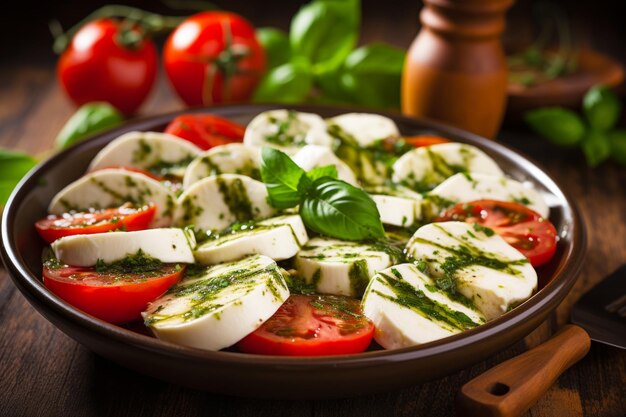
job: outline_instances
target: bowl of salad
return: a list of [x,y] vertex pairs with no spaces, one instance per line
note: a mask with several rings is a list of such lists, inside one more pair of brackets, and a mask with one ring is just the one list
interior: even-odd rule
[[192,110],[139,120],[89,139],[44,161],[19,184],[5,208],[2,221],[2,257],[16,285],[38,311],[68,335],[99,354],[142,373],[198,389],[241,396],[283,398],[343,397],[397,388],[443,376],[481,360],[520,339],[537,327],[568,293],[580,269],[586,248],[584,227],[576,208],[553,180],[530,160],[505,146],[445,125],[393,115],[327,107],[251,105]]

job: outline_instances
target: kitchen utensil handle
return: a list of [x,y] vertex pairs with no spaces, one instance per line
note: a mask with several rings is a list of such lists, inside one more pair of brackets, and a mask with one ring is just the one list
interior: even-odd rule
[[457,399],[457,411],[459,416],[475,417],[512,417],[519,416],[531,407],[552,385],[563,372],[585,356],[590,347],[590,337],[581,327],[573,325],[566,325],[550,339],[534,348],[518,356],[508,360],[485,372],[467,383],[462,387]]

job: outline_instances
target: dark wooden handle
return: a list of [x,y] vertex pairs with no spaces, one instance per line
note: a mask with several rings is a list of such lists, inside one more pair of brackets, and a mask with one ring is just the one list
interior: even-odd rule
[[585,356],[590,347],[590,339],[587,333],[580,327],[573,325],[566,325],[549,340],[534,348],[518,356],[508,360],[489,370],[470,381],[463,386],[457,400],[458,416],[503,417],[510,417],[519,416],[531,407],[552,385],[565,370]]

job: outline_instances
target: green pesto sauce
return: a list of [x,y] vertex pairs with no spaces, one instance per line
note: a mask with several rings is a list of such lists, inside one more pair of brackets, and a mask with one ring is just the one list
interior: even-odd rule
[[198,198],[194,195],[193,198],[187,198],[182,201],[181,206],[183,210],[183,222],[188,223],[194,219],[199,216],[204,212],[204,208],[200,206],[195,204],[193,200]]
[[139,163],[145,161],[152,152],[152,148],[145,139],[141,138],[138,142],[139,147],[135,149],[132,154],[132,163]]
[[236,178],[227,182],[221,177],[217,177],[216,181],[217,181],[218,188],[224,202],[235,217],[237,221],[242,222],[254,219],[255,215],[258,214],[258,208],[253,207],[243,182],[240,178]]
[[142,249],[139,249],[135,254],[131,254],[120,260],[110,263],[106,263],[101,259],[97,259],[95,267],[96,272],[103,274],[114,274],[118,275],[137,274],[148,276],[158,276],[162,275],[162,270],[163,262],[144,253]]
[[268,116],[268,122],[276,126],[277,130],[275,133],[265,136],[265,140],[270,143],[281,146],[303,146],[306,144],[305,139],[307,132],[309,126],[297,118],[297,112],[290,110],[287,113],[287,118],[283,120],[280,120],[272,116]]
[[360,296],[363,294],[370,280],[370,276],[366,260],[364,259],[359,259],[352,263],[349,272],[350,287],[353,295]]
[[166,177],[172,175],[173,171],[183,168],[185,168],[193,161],[194,157],[193,155],[189,155],[179,160],[173,162],[160,160],[146,167],[147,170],[155,174]]
[[394,295],[393,297],[375,290],[374,293],[381,297],[396,303],[413,311],[430,320],[436,320],[444,324],[453,329],[464,330],[470,329],[479,325],[462,312],[453,310],[448,307],[429,298],[420,290],[412,286],[402,279],[402,276],[396,268],[391,268],[392,274],[379,273],[383,283],[393,291]]

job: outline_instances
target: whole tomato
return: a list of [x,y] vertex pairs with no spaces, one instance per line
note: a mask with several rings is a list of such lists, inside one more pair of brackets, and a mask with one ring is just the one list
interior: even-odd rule
[[255,31],[252,25],[240,16],[232,13],[211,11],[199,13],[188,18],[169,36],[164,49],[164,66],[169,79],[181,99],[191,106],[209,105],[214,103],[239,102],[249,99],[260,80],[265,68],[265,54],[255,35]]
[[131,115],[140,107],[153,86],[156,76],[158,61],[156,49],[152,41],[141,36],[139,27],[130,29],[123,27],[124,23],[107,18],[94,20],[81,27],[73,37],[70,43],[59,59],[57,66],[57,76],[64,90],[77,106],[92,101],[107,101],[126,115]]

